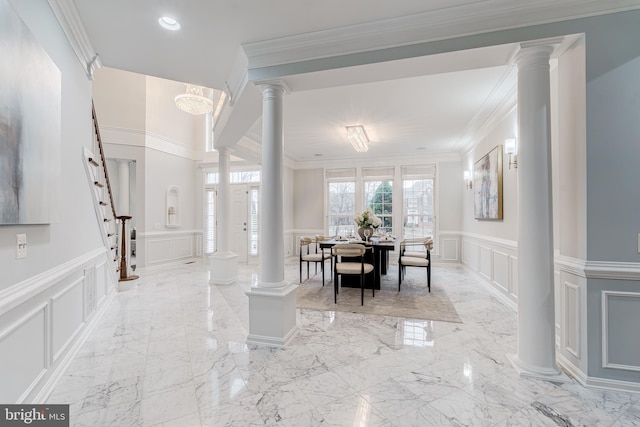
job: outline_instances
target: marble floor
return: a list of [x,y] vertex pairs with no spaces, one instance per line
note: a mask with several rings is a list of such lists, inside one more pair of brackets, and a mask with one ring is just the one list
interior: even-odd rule
[[[518,378],[505,356],[516,352],[516,314],[498,300],[472,275],[457,266],[437,266],[433,268],[432,287],[443,286],[464,323],[449,323],[336,312],[298,311],[299,331],[290,346],[280,349],[247,345],[248,313],[246,291],[257,278],[257,267],[241,265],[239,281],[233,285],[209,286],[207,267],[195,262],[162,270],[138,271],[142,279],[134,290],[118,293],[52,393],[48,403],[70,403],[72,426],[318,426],[640,426],[640,395],[586,389],[576,383],[559,384]],[[286,279],[297,283],[297,261],[286,262]]]

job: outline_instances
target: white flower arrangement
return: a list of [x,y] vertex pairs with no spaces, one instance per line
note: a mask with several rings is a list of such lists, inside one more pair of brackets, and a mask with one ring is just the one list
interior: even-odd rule
[[382,220],[377,216],[373,212],[368,206],[362,213],[358,213],[354,218],[354,222],[358,227],[363,228],[367,227],[378,228],[382,224]]

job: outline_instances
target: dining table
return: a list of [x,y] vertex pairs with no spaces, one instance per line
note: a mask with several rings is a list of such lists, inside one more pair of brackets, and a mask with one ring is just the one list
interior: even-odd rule
[[[372,288],[379,290],[381,286],[381,276],[387,274],[389,259],[389,252],[395,250],[395,239],[380,237],[371,237],[366,241],[355,238],[334,238],[319,242],[319,246],[322,251],[329,250],[335,245],[349,243],[356,243],[361,244],[368,248],[365,254],[365,262],[371,263],[374,267],[373,275],[369,275],[365,277],[365,288]],[[359,280],[355,277],[344,277],[341,281],[341,286],[348,287],[360,287]]]

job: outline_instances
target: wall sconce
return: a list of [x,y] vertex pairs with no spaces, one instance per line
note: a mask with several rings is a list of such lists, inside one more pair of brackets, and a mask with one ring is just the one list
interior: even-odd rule
[[472,186],[471,173],[469,170],[465,170],[464,173],[464,178],[467,190],[468,189],[472,189]]
[[505,153],[510,155],[509,156],[509,169],[511,169],[512,164],[516,169],[517,167],[517,152],[516,139],[514,138],[507,138],[509,139],[505,139]]

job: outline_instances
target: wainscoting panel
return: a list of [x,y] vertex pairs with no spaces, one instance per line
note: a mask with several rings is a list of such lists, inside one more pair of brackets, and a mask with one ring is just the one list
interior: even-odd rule
[[105,268],[107,264],[103,262],[95,265],[94,273],[95,277],[96,291],[96,299],[97,305],[100,305],[102,299],[106,296],[108,292],[106,276],[107,272]]
[[174,249],[173,256],[174,259],[188,258],[193,256],[193,237],[189,236],[191,237],[186,237],[174,239],[173,244]]
[[496,291],[496,295],[504,299],[505,303],[514,308],[518,293],[517,284],[518,267],[517,246],[516,242],[493,238],[492,237],[468,234],[462,233],[462,240],[463,255],[462,256],[463,264],[477,273],[492,289]]
[[506,253],[493,250],[493,260],[492,271],[494,272],[493,277],[493,283],[505,292],[508,292],[509,282],[510,284],[509,275],[509,255]]
[[640,312],[640,292],[602,291],[601,295],[602,305],[602,351],[603,367],[608,368],[636,371],[640,371],[640,340],[631,338],[638,336],[638,326],[635,313]]
[[50,305],[52,323],[55,327],[52,332],[52,339],[51,346],[53,357],[54,364],[63,352],[67,349],[78,333],[83,325],[84,321],[84,313],[83,309],[84,295],[84,277],[76,280],[55,295],[51,296]]
[[479,269],[479,273],[485,278],[492,281],[493,277],[492,264],[492,248],[485,246],[480,246],[479,254],[480,258]]
[[0,403],[39,403],[44,402],[72,356],[82,344],[86,333],[100,316],[115,294],[117,277],[105,267],[110,265],[109,254],[105,248],[99,248],[14,285],[0,292],[0,376],[2,383],[0,387]]
[[562,300],[564,302],[563,309],[564,314],[562,318],[564,323],[561,327],[562,344],[563,350],[569,352],[577,359],[581,358],[580,343],[581,321],[580,323],[581,313],[580,290],[579,285],[565,281],[562,287],[563,291]]
[[47,344],[48,319],[47,306],[43,304],[20,317],[16,322],[0,331],[0,353],[2,357],[2,363],[0,363],[0,378],[2,378],[2,385],[0,389],[0,402],[11,403],[20,401],[23,396],[31,391],[45,373],[48,365]]
[[147,264],[150,265],[157,263],[169,262],[173,260],[173,247],[171,239],[156,239],[147,241]]
[[137,258],[138,267],[142,268],[172,262],[176,262],[192,258],[198,253],[202,254],[202,232],[198,230],[185,230],[183,231],[164,231],[144,233],[138,233],[137,238],[144,244],[145,250],[145,254],[144,259]]
[[479,247],[477,243],[465,240],[463,243],[463,263],[475,271],[478,271],[479,267]]
[[459,239],[449,238],[441,238],[442,252],[441,260],[446,261],[451,261],[458,262],[460,261],[459,252]]
[[201,235],[197,235],[196,238],[196,255],[197,257],[201,257],[202,256],[203,248],[203,239]]
[[510,263],[509,265],[510,271],[509,294],[515,299],[517,299],[518,293],[518,256],[509,256]]

